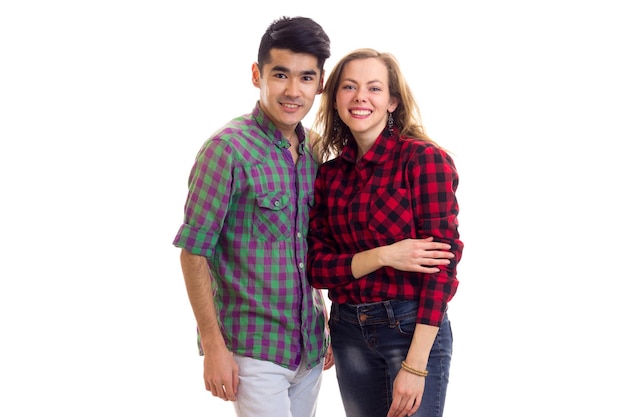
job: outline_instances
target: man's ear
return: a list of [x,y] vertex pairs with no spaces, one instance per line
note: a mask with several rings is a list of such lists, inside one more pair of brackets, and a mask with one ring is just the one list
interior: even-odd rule
[[261,75],[259,67],[257,63],[256,62],[252,64],[251,73],[252,71],[252,82],[255,87],[259,88],[260,86],[260,79]]
[[318,95],[322,93],[324,89],[324,81],[325,71],[323,70],[321,74],[319,85],[316,95],[317,93]]

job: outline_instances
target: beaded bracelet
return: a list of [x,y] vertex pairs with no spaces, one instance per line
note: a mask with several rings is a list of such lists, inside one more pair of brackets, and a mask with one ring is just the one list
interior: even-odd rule
[[428,371],[426,370],[423,371],[415,369],[411,367],[404,361],[402,361],[401,365],[403,369],[410,373],[418,376],[425,377],[428,375]]

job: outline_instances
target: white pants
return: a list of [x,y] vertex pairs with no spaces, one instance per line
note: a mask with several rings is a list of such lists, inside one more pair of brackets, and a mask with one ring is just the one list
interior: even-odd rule
[[323,363],[321,363],[312,369],[308,370],[301,364],[295,372],[271,362],[235,355],[234,357],[239,366],[240,383],[238,388],[237,401],[233,403],[238,417],[314,417],[316,412],[317,398],[320,391]]

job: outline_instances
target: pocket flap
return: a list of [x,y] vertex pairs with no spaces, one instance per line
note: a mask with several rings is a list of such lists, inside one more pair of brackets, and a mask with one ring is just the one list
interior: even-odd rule
[[281,192],[274,192],[263,195],[259,195],[256,197],[258,206],[265,209],[274,210],[281,210],[287,206],[288,202],[288,197],[285,193]]

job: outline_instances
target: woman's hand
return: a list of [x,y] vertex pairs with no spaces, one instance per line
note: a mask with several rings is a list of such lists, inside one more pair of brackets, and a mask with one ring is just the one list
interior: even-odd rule
[[438,265],[448,265],[450,259],[454,257],[453,253],[449,251],[451,245],[438,242],[434,242],[432,237],[424,239],[406,239],[387,246],[381,254],[383,264],[398,270],[425,273],[434,273],[439,272]]
[[411,415],[417,411],[421,402],[424,391],[425,383],[425,378],[414,375],[401,369],[395,379],[393,384],[392,403],[389,411],[387,417],[403,417]]

